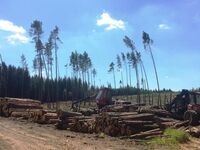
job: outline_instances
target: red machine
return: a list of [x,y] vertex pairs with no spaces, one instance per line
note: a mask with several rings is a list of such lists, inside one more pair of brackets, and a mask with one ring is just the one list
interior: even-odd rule
[[104,88],[100,90],[96,97],[96,101],[98,108],[101,108],[107,105],[109,105],[113,104],[112,99],[111,89],[107,88]]

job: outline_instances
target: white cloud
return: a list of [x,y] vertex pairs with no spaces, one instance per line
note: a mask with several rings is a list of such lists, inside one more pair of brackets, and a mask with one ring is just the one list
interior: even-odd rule
[[11,44],[15,44],[16,41],[18,41],[24,44],[28,43],[29,41],[29,39],[25,36],[21,34],[17,33],[18,34],[14,34],[6,37],[7,41],[11,43]]
[[160,24],[159,23],[158,28],[162,30],[168,30],[172,28],[166,24]]
[[0,30],[7,31],[15,33],[24,34],[26,33],[26,30],[21,26],[14,25],[12,22],[5,20],[0,20]]
[[102,13],[99,20],[97,20],[96,24],[99,26],[106,25],[108,26],[104,29],[108,30],[117,29],[117,28],[119,29],[123,29],[123,30],[125,29],[125,25],[123,21],[121,20],[117,20],[111,17],[109,13],[104,13],[106,12]]
[[6,37],[6,38],[9,43],[14,44],[17,42],[24,43],[22,44],[28,43],[29,40],[27,36],[26,38],[26,31],[22,26],[18,26],[14,24],[14,23],[7,20],[4,20],[0,19],[0,30],[2,31],[9,32],[12,34]]

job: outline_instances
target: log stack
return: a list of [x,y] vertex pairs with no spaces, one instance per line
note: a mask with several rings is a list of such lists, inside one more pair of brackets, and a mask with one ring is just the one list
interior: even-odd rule
[[95,131],[95,117],[94,115],[90,116],[85,116],[81,113],[76,112],[64,111],[60,111],[58,112],[59,120],[56,125],[56,128],[61,129],[68,129],[72,131],[86,133],[94,133]]
[[29,99],[23,99],[13,98],[5,97],[0,99],[0,111],[2,116],[9,117],[12,115],[13,116],[24,116],[26,118],[31,114],[37,112],[41,110],[42,108],[40,101],[33,100]]
[[69,129],[72,131],[86,133],[94,133],[95,131],[95,117],[93,116],[86,117],[84,116],[75,116],[77,117],[73,117],[72,121],[73,122],[69,124]]
[[40,101],[30,99],[26,99],[12,98],[6,97],[0,99],[0,107],[1,115],[5,117],[12,117],[26,119],[35,122],[43,124],[54,124],[58,122],[58,116],[56,112],[57,111],[45,110],[44,110],[42,106]]
[[34,118],[33,117],[33,121],[38,123],[41,124],[55,124],[59,121],[57,112],[53,110],[41,110],[41,113],[39,114]]
[[83,116],[82,113],[75,112],[65,111],[60,111],[62,110],[58,111],[58,118],[59,120],[56,124],[56,128],[61,129],[68,129],[71,124],[72,123],[73,123],[75,117],[79,116]]
[[138,108],[138,113],[150,113],[160,117],[170,117],[173,115],[171,113],[163,109],[157,108],[154,106],[146,106]]
[[[168,127],[175,128],[183,129],[190,133],[191,135],[195,135],[196,137],[200,137],[200,128],[188,128],[188,121],[183,121],[177,120],[172,118],[170,113],[162,109],[153,107],[141,106],[129,104],[117,105],[112,105],[104,107],[98,114],[91,113],[87,116],[83,113],[67,111],[60,111],[44,110],[39,101],[29,99],[25,99],[11,98],[5,97],[7,98],[0,98],[0,112],[2,116],[9,117],[13,117],[27,119],[31,120],[31,121],[43,124],[55,124],[58,129],[68,129],[72,131],[78,132],[89,133],[104,133],[111,136],[119,136],[132,138],[137,139],[146,139],[151,138],[155,136],[161,135],[164,129]],[[94,111],[95,113],[98,111]]]
[[[89,133],[99,133],[103,132],[104,133],[111,136],[120,136],[132,138],[136,139],[140,138],[145,139],[151,138],[162,134],[164,129],[168,127],[177,128],[182,128],[188,125],[188,122],[179,121],[172,118],[166,117],[168,115],[162,115],[166,113],[162,110],[152,111],[149,113],[144,112],[140,113],[136,112],[138,111],[132,112],[117,112],[115,108],[114,110],[116,111],[112,112],[108,112],[104,111],[98,114],[90,116],[84,116],[80,113],[74,112],[66,112],[60,111],[59,116],[60,121],[55,125],[59,129],[68,129],[72,131],[78,132]],[[111,109],[110,105],[107,109],[107,110],[111,110]],[[113,106],[112,109],[113,111]]]
[[134,134],[148,130],[151,130],[159,127],[155,122],[154,115],[146,113],[147,114],[138,114],[135,112],[125,112],[121,113],[111,112],[105,112],[100,115],[101,116],[96,117],[96,132],[103,132],[108,135],[113,136],[130,136]]

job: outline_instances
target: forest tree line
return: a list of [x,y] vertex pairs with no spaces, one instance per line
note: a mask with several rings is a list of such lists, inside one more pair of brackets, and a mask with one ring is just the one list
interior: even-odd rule
[[[21,67],[16,67],[11,65],[7,65],[3,62],[0,67],[0,97],[9,97],[28,98],[35,99],[39,100],[39,99],[43,102],[55,102],[56,98],[56,84],[58,89],[58,99],[63,101],[66,100],[74,100],[78,99],[94,94],[95,90],[93,86],[89,87],[87,83],[86,82],[82,82],[80,78],[79,79],[75,78],[58,78],[58,79],[57,84],[55,80],[56,79],[50,79],[44,78],[41,80],[37,75],[31,76],[28,70],[29,69],[24,69]],[[41,88],[41,81],[43,86]],[[40,94],[42,93],[42,97],[40,97],[41,95]]]
[[[17,67],[10,65],[6,65],[3,61],[0,67],[0,97],[12,97],[37,99],[37,101],[40,97],[39,92],[40,90],[42,94],[42,98],[41,101],[44,102],[55,102],[56,96],[56,83],[55,79],[48,79],[43,78],[42,80],[43,84],[42,89],[40,84],[41,80],[37,75],[31,76],[28,69],[27,68]],[[96,94],[99,88],[93,85],[88,87],[88,83],[80,78],[69,78],[63,77],[65,78],[59,78],[58,81],[58,99],[63,101],[70,100],[75,100],[87,97],[88,96]],[[137,89],[138,88],[126,86],[128,87],[123,87],[115,89],[112,89],[112,92],[113,96],[126,95],[136,95],[137,93]],[[145,90],[141,90],[141,93],[145,93],[147,94],[148,92],[153,93],[157,92],[156,89],[151,91]],[[169,89],[164,89],[160,92],[173,92]],[[24,56],[21,57],[24,59]],[[50,89],[49,91],[47,90]]]

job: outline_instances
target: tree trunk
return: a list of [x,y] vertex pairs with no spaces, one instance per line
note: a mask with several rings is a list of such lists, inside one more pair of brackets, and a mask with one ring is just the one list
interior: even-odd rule
[[94,78],[93,81],[94,79],[94,87],[95,87],[95,74],[93,78]]
[[122,85],[124,88],[124,83],[123,74],[122,70],[120,70],[121,74]]
[[116,85],[115,74],[114,69],[113,72],[114,84],[115,89],[116,89]]
[[43,53],[42,55],[42,59],[43,61],[46,74],[47,79],[48,77],[48,75],[46,63],[44,57]]
[[137,101],[140,106],[141,101],[140,92],[139,76],[138,71],[138,66],[136,62],[135,68],[137,81]]
[[90,85],[90,79],[89,74],[89,70],[87,70],[88,83],[88,88]]
[[161,102],[160,91],[159,81],[157,71],[155,62],[152,51],[150,46],[149,44],[149,48],[151,56],[153,63],[155,73],[156,77],[157,84],[158,90],[158,95],[159,93],[158,98],[158,106],[161,106]]
[[148,93],[149,105],[150,103],[150,98],[149,85],[147,76],[146,71],[146,70],[142,61],[141,62],[141,63],[144,73],[147,87]]
[[56,74],[56,110],[59,110],[58,97],[58,70],[57,57],[57,48],[56,39],[55,41],[55,60]]
[[131,88],[131,67],[130,69],[131,65],[129,63],[129,76],[130,86]]
[[128,74],[127,67],[127,63],[125,62],[126,73],[126,77],[127,85],[128,87]]

